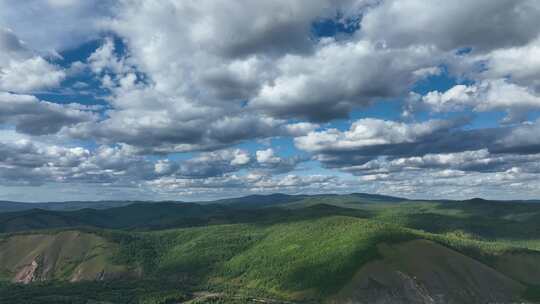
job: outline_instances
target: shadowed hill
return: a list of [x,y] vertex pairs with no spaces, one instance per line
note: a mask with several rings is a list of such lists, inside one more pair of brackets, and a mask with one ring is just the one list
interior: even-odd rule
[[12,232],[55,228],[76,227],[90,227],[131,230],[155,230],[179,227],[187,227],[234,223],[265,223],[289,221],[305,218],[314,218],[333,215],[344,215],[365,218],[369,218],[435,233],[464,233],[474,237],[490,240],[503,239],[517,244],[527,242],[526,246],[532,246],[534,241],[540,246],[540,220],[540,205],[533,203],[496,202],[481,200],[457,201],[439,203],[435,202],[397,201],[375,203],[355,200],[354,195],[340,196],[321,196],[305,198],[300,200],[261,208],[248,208],[231,204],[161,203],[137,203],[121,207],[98,210],[86,209],[74,211],[53,211],[36,209],[7,213],[0,213],[0,232]]
[[56,202],[30,203],[26,203],[7,201],[0,201],[0,212],[10,212],[28,210],[35,209],[39,209],[55,211],[67,211],[78,210],[87,208],[98,209],[105,209],[124,206],[132,204],[138,202],[134,201],[78,201]]
[[143,230],[154,230],[178,227],[186,227],[234,223],[265,223],[334,215],[347,215],[361,217],[369,217],[369,211],[339,208],[335,206],[322,204],[298,210],[290,210],[281,208],[249,209],[239,209],[217,204],[203,205],[192,203],[156,203],[150,204],[139,203],[121,207],[101,210],[87,209],[75,211],[54,211],[35,209],[9,213],[0,213],[0,232],[12,232],[44,229],[74,227],[92,227],[112,229]]

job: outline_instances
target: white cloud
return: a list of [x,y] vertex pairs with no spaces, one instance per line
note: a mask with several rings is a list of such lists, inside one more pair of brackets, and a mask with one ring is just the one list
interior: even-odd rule
[[277,163],[281,161],[282,160],[278,157],[274,155],[274,150],[271,148],[269,148],[265,150],[260,150],[256,152],[256,157],[258,162],[261,163]]
[[525,44],[536,37],[540,32],[538,25],[540,18],[540,9],[536,0],[484,0],[470,1],[466,0],[452,1],[437,0],[433,1],[415,0],[387,0],[374,7],[363,16],[361,26],[361,34],[373,41],[380,41],[392,47],[400,47],[406,45],[432,45],[442,49],[449,50],[467,47],[482,51],[502,47],[506,47]]
[[475,60],[484,62],[486,67],[477,77],[494,79],[501,78],[510,78],[513,83],[522,86],[526,86],[535,91],[540,93],[540,39],[536,39],[529,44],[522,46],[517,46],[506,48],[497,49],[484,56],[480,56]]
[[13,31],[0,25],[0,91],[21,92],[28,92],[56,87],[65,79],[66,75],[65,71],[59,67],[50,63],[42,57],[33,53],[30,49],[28,49],[25,43],[19,39]]
[[154,170],[156,174],[161,175],[169,175],[178,169],[176,164],[166,159],[164,160],[158,160],[154,165]]
[[20,60],[28,57],[32,54],[25,48],[25,43],[18,38],[12,30],[8,28],[4,28],[0,26],[0,66],[8,65],[10,61],[15,60]]
[[30,92],[59,86],[61,82],[66,76],[65,72],[58,67],[49,63],[41,57],[35,57],[22,61],[10,61],[6,66],[0,66],[0,90],[16,92]]
[[283,176],[277,176],[273,177],[265,175],[250,174],[241,176],[232,174],[219,177],[214,177],[206,179],[186,179],[166,177],[147,182],[147,186],[159,193],[166,193],[184,196],[192,196],[199,199],[201,195],[209,197],[238,196],[239,193],[273,193],[277,192],[284,193],[324,193],[340,191],[351,189],[351,186],[345,180],[341,180],[333,176],[312,175],[304,176],[295,175],[291,174]]
[[354,106],[367,106],[375,100],[394,97],[404,93],[419,78],[425,76],[416,74],[419,69],[430,67],[437,61],[432,49],[423,47],[415,47],[400,49],[390,49],[376,45],[366,40],[361,40],[343,43],[339,42],[326,42],[321,44],[314,54],[309,56],[295,55],[289,55],[277,61],[276,66],[279,72],[278,76],[264,84],[258,94],[250,103],[250,107],[270,112],[275,115],[286,117],[301,117],[316,120],[327,120],[338,117],[345,117]]
[[506,111],[509,115],[507,120],[526,119],[527,111],[540,109],[540,95],[527,87],[523,87],[510,82],[504,79],[497,79],[495,80],[485,80],[473,85],[457,85],[444,92],[432,91],[423,96],[413,93],[410,98],[409,102],[411,107],[427,107],[432,110],[437,112],[460,111],[467,109],[471,109],[477,112],[482,112],[498,110]]
[[95,118],[94,114],[83,106],[73,104],[63,105],[39,100],[35,97],[31,95],[12,94],[0,91],[0,124],[13,124],[18,132],[27,134],[36,135],[54,134],[60,131],[63,127],[70,126],[85,122],[93,121]]
[[[0,124],[11,131],[0,133],[0,182],[30,185],[55,183],[115,185],[155,191],[156,195],[237,195],[244,193],[337,191],[347,189],[415,195],[433,189],[435,195],[465,195],[483,188],[497,194],[496,186],[535,192],[525,186],[538,176],[539,122],[530,122],[527,114],[540,109],[539,6],[534,0],[425,1],[415,0],[308,0],[249,1],[202,0],[195,2],[176,0],[151,1],[135,0],[110,1],[32,0],[0,2]],[[432,91],[422,95],[412,95],[405,107],[410,120],[403,122],[370,117],[334,125],[334,118],[345,118],[378,102],[398,103],[423,79],[433,76],[455,79],[460,83],[445,91]],[[417,113],[421,109],[441,117],[443,112],[473,112],[506,111],[510,124],[487,129],[473,128],[464,120],[426,120]],[[31,95],[51,90],[60,94],[69,90],[106,100],[108,106],[99,108],[73,104],[52,103]],[[293,156],[281,157],[273,146],[251,152],[236,148],[237,144],[257,140],[271,145],[276,137],[294,138],[295,145],[302,151]],[[316,37],[313,22],[329,19],[341,25],[361,22],[355,33],[340,33],[333,37]],[[103,43],[86,59],[60,65],[61,53],[98,37]],[[299,164],[309,159],[320,162],[328,176],[310,174]],[[358,175],[352,184],[331,176],[331,168]],[[193,158],[173,160],[168,153],[194,152]]]
[[27,1],[0,1],[0,27],[10,28],[26,43],[29,48],[52,54],[56,54],[59,51],[79,46],[80,44],[97,38],[102,28],[101,24],[109,15],[110,6],[115,6],[109,1],[102,0],[86,1],[56,0],[29,0]]
[[413,142],[425,136],[433,134],[440,130],[445,130],[453,126],[452,122],[437,120],[431,120],[426,122],[409,124],[405,123],[368,118],[358,120],[352,124],[349,130],[344,131],[340,131],[336,129],[330,129],[317,132],[311,132],[305,136],[295,138],[295,143],[298,148],[311,152],[318,152],[328,150],[338,150],[347,151],[369,146],[391,144],[408,143]]
[[234,151],[234,156],[230,163],[232,165],[244,165],[249,163],[250,161],[250,156],[244,151],[238,149]]
[[294,137],[305,135],[309,133],[310,132],[314,131],[320,127],[318,124],[315,124],[307,122],[298,122],[300,123],[287,124],[286,129],[288,134]]

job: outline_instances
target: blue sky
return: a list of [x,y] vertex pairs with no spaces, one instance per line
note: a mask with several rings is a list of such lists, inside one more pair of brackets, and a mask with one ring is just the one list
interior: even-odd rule
[[203,200],[251,194],[282,193],[334,193],[367,192],[415,198],[471,198],[526,199],[540,197],[540,61],[540,5],[535,1],[483,0],[479,1],[357,0],[196,1],[109,1],[41,0],[23,1],[0,0],[0,200],[33,201],[95,200],[108,199]]

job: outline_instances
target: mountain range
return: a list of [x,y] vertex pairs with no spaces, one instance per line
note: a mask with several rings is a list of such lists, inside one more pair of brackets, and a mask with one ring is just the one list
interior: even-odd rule
[[540,301],[540,205],[529,201],[493,201],[478,199],[459,201],[419,201],[387,196],[355,193],[344,195],[258,195],[207,202],[72,202],[41,204],[0,202],[0,303],[327,303],[535,303]]

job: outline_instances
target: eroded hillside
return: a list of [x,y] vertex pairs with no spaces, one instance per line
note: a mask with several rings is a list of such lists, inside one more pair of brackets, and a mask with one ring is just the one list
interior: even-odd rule
[[7,237],[0,242],[0,275],[3,280],[19,283],[27,283],[40,281],[59,280],[74,282],[85,280],[104,280],[120,278],[129,274],[126,268],[112,263],[112,257],[118,250],[118,245],[108,241],[94,234],[77,231],[64,231],[55,233],[21,234]]

